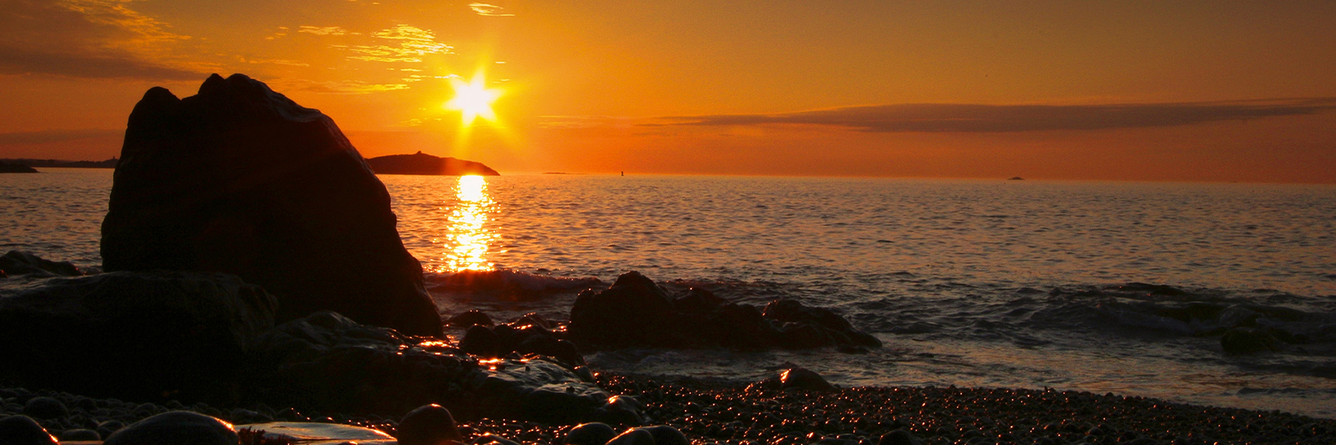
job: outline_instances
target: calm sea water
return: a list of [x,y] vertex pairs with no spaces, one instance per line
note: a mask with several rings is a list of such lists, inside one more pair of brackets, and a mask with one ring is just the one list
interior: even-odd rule
[[[946,385],[1072,389],[1158,397],[1183,402],[1297,412],[1322,417],[1336,416],[1336,187],[1309,185],[1203,184],[715,177],[518,175],[486,178],[470,177],[381,176],[393,196],[403,242],[423,262],[437,304],[448,314],[477,307],[503,319],[531,311],[563,320],[578,289],[605,286],[621,273],[636,269],[673,290],[704,286],[729,299],[760,305],[781,296],[835,309],[887,345],[869,354],[849,355],[828,351],[732,352],[640,349],[595,352],[588,357],[599,369],[751,380],[793,364],[815,369],[839,385]],[[110,170],[50,170],[40,175],[0,175],[0,248],[25,250],[87,266],[98,265],[97,236],[111,181]],[[1242,318],[1304,336],[1308,342],[1257,356],[1227,356],[1221,351],[1218,332]],[[460,270],[493,271],[484,285],[458,286],[450,279]]]

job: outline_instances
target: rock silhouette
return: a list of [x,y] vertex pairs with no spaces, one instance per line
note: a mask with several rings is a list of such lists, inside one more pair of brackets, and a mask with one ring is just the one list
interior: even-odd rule
[[722,347],[749,350],[776,348],[802,349],[807,348],[834,347],[843,352],[866,352],[866,348],[882,346],[880,340],[855,328],[841,316],[827,309],[806,306],[794,300],[778,299],[771,302],[762,311],[751,305],[732,303],[703,289],[692,289],[685,295],[675,299],[650,279],[634,271],[622,275],[607,289],[602,291],[586,290],[579,294],[570,311],[569,336],[581,345],[616,348],[646,346],[683,348]]
[[419,152],[413,154],[391,155],[372,158],[365,160],[377,174],[435,175],[447,175],[451,176],[472,175],[499,176],[498,172],[481,163],[448,157],[442,158]]
[[103,223],[101,251],[106,271],[159,269],[227,272],[263,287],[279,299],[279,321],[293,319],[321,310],[334,310],[358,322],[394,328],[408,334],[441,336],[440,316],[423,285],[421,265],[401,244],[386,189],[331,118],[313,109],[304,108],[264,84],[239,73],[225,79],[215,74],[203,83],[197,95],[180,99],[162,87],[150,88],[130,115],[120,159],[115,172],[108,213]]

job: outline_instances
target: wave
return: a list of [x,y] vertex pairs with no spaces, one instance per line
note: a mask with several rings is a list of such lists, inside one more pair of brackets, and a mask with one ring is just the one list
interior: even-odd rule
[[540,275],[504,269],[484,271],[464,271],[449,273],[428,273],[424,275],[428,290],[437,295],[447,295],[456,299],[485,299],[519,301],[539,300],[558,294],[572,294],[588,288],[602,288],[608,284],[594,277],[580,278]]

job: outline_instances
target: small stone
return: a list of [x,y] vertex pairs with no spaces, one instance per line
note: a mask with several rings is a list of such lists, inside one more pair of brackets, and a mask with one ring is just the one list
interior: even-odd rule
[[0,419],[0,444],[11,445],[56,445],[57,441],[44,428],[31,418],[23,415],[16,415]]
[[469,328],[476,325],[489,327],[494,326],[494,322],[487,314],[475,309],[467,311],[458,315],[451,317],[447,320],[447,325],[457,328]]
[[23,409],[23,414],[34,418],[45,419],[51,419],[63,417],[69,414],[65,405],[57,399],[49,397],[35,397],[27,401]]
[[475,325],[468,329],[459,343],[459,348],[464,352],[484,357],[495,357],[500,356],[509,351],[503,351],[503,343],[501,338],[493,329],[483,326]]
[[836,389],[816,372],[801,368],[791,368],[780,373],[780,384],[782,389],[798,389],[812,391],[833,391]]
[[519,445],[519,444],[496,435],[489,434],[479,437],[470,443],[474,445]]
[[685,436],[685,435],[675,428],[665,425],[658,425],[638,428],[649,432],[653,436],[655,445],[690,445],[691,443]]
[[626,431],[610,440],[606,445],[656,445],[654,436],[647,430],[637,428]]
[[171,411],[156,415],[127,426],[108,437],[103,445],[236,445],[241,440],[231,425],[216,418],[188,411]]
[[595,410],[591,417],[591,419],[596,421],[619,425],[640,425],[647,422],[641,412],[639,401],[632,397],[620,395],[609,398],[605,405]]
[[617,436],[616,431],[610,426],[604,423],[598,422],[590,422],[572,427],[567,433],[563,443],[573,445],[603,445],[613,438]]
[[898,429],[886,434],[881,437],[877,445],[920,445],[922,441],[920,441],[908,431],[904,429]]
[[408,413],[399,424],[397,438],[400,445],[439,445],[462,439],[452,415],[447,409],[435,404],[430,404],[418,408]]
[[63,432],[60,436],[60,441],[96,441],[101,440],[101,435],[95,431],[87,429],[71,429]]

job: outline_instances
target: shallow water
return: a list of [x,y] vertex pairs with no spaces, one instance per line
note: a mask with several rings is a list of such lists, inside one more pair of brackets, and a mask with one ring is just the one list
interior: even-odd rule
[[[605,286],[620,273],[636,269],[675,291],[701,285],[727,298],[760,305],[780,296],[836,309],[887,346],[862,356],[822,351],[769,352],[629,350],[596,352],[588,357],[599,368],[634,372],[748,379],[794,364],[816,369],[838,384],[957,385],[1072,389],[1158,397],[1187,402],[1287,411],[1336,418],[1336,199],[1336,186],[1288,185],[711,177],[529,175],[471,178],[382,175],[391,193],[405,245],[424,263],[434,295],[446,314],[478,307],[502,319],[533,310],[560,320],[580,288]],[[0,175],[0,206],[16,209],[0,215],[0,244],[83,265],[97,265],[97,229],[110,185],[110,170],[52,170],[46,175]],[[1241,318],[1303,336],[1307,342],[1259,356],[1227,356],[1220,351],[1219,332]],[[492,286],[456,286],[450,280],[455,271],[499,269]]]

